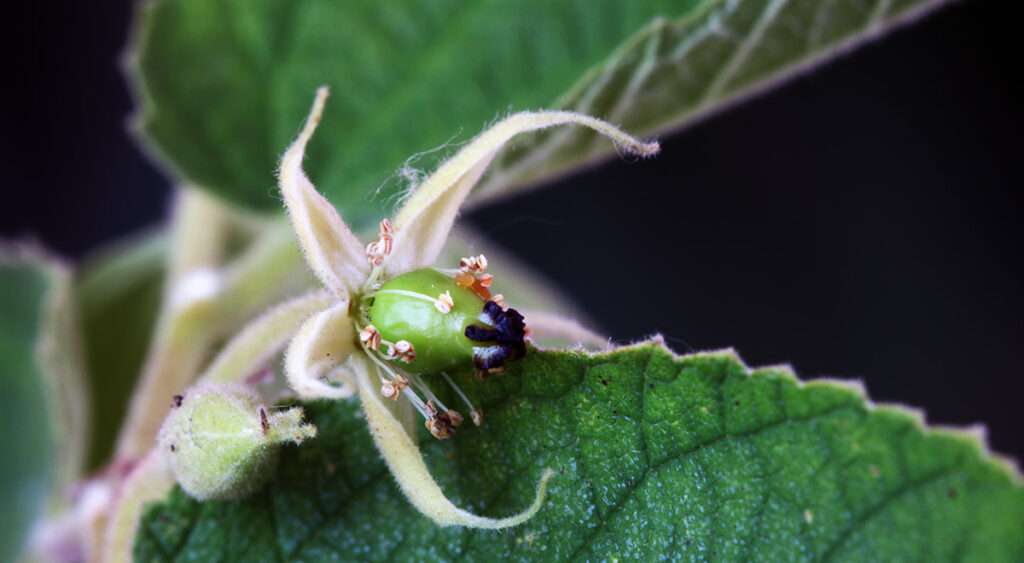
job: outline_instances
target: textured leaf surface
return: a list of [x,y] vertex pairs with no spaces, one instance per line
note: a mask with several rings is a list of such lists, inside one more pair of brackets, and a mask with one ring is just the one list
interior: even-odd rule
[[505,515],[528,504],[543,468],[556,469],[547,502],[536,518],[505,533],[437,527],[410,507],[380,461],[354,402],[314,403],[307,408],[321,435],[300,448],[289,448],[267,490],[244,501],[197,503],[176,490],[165,503],[150,506],[135,542],[137,561],[554,559],[835,560],[1020,560],[1024,555],[1024,490],[1018,474],[984,454],[973,436],[925,430],[905,409],[868,407],[857,390],[827,382],[801,384],[784,369],[747,370],[731,352],[677,357],[652,343],[603,355],[532,353],[507,374],[480,384],[467,375],[459,383],[486,406],[485,426],[463,428],[451,442],[421,438],[433,473],[458,505],[489,515]]
[[0,561],[13,561],[23,545],[29,525],[41,512],[56,472],[53,467],[56,461],[54,433],[46,398],[46,384],[38,352],[39,336],[44,324],[44,311],[49,294],[56,289],[58,279],[48,267],[27,259],[0,257],[0,321],[0,409],[6,422],[4,436],[0,441],[0,495],[4,507],[0,512]]
[[100,256],[95,257],[77,273],[75,285],[76,297],[80,315],[85,362],[91,388],[104,390],[92,396],[92,425],[87,462],[88,469],[95,469],[110,460],[116,436],[124,417],[130,393],[140,372],[153,330],[160,304],[167,260],[167,238],[165,233],[156,233],[112,249]]
[[[159,0],[143,9],[133,67],[141,92],[141,128],[166,163],[185,179],[248,207],[266,209],[281,207],[274,194],[272,174],[280,154],[297,132],[317,85],[328,84],[334,94],[307,160],[310,177],[358,228],[378,219],[404,181],[392,176],[409,155],[437,147],[449,140],[466,140],[507,109],[572,108],[611,120],[638,134],[677,126],[739,95],[827,54],[843,43],[871,34],[933,0],[663,0],[549,2],[545,0],[459,2],[455,0],[387,2],[312,0]],[[612,150],[581,131],[561,130],[535,140],[545,150],[512,155],[485,189],[494,192],[552,175]],[[427,155],[419,165],[430,170],[432,157]]]

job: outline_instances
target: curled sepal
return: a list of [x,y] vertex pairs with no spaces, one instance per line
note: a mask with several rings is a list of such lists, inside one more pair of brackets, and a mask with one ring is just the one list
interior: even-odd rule
[[329,292],[321,291],[292,299],[278,305],[251,322],[227,344],[200,378],[201,383],[221,383],[240,382],[271,360],[293,336],[302,322],[313,314],[322,310],[335,300]]
[[301,133],[282,158],[279,170],[279,185],[287,207],[292,224],[309,265],[324,285],[341,297],[347,297],[349,288],[358,288],[369,272],[363,245],[347,227],[336,210],[324,197],[319,194],[302,169],[302,162],[307,144],[321,119],[328,92],[326,87],[320,87],[317,92],[313,106]]
[[353,362],[361,401],[374,441],[403,492],[412,504],[422,513],[441,526],[454,525],[490,529],[500,529],[518,525],[532,518],[539,510],[544,500],[547,484],[554,472],[548,468],[544,471],[538,484],[535,500],[527,509],[517,514],[503,518],[490,518],[472,514],[455,506],[444,494],[435,480],[431,476],[419,450],[401,424],[381,401],[381,396],[371,381],[367,360],[360,356],[355,356]]
[[298,443],[316,436],[315,426],[302,423],[303,411],[298,407],[275,413],[261,403],[254,392],[240,385],[228,384],[212,385],[198,385],[175,397],[174,403],[158,435],[158,446],[179,485],[190,495],[199,500],[240,498],[261,488],[276,463],[279,446],[289,442]]
[[459,208],[497,153],[510,139],[520,134],[565,124],[574,124],[588,127],[610,138],[623,153],[646,157],[655,155],[660,149],[658,142],[644,142],[599,119],[573,112],[561,111],[542,111],[515,113],[479,135],[441,166],[416,189],[396,215],[393,222],[395,230],[394,251],[388,263],[390,272],[394,274],[433,264],[447,240]]
[[[285,374],[291,388],[303,399],[315,399],[319,398],[338,399],[352,396],[354,391],[350,376],[340,365],[350,356],[355,347],[355,330],[348,313],[349,303],[342,300],[333,306],[310,317],[294,336],[287,350],[285,360]],[[339,378],[332,382],[330,375]]]

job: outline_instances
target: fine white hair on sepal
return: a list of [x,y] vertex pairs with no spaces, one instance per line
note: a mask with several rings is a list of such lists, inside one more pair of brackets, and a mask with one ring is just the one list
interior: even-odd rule
[[336,209],[316,189],[302,169],[302,162],[305,155],[305,149],[321,119],[328,92],[326,87],[321,87],[318,91],[304,128],[282,158],[279,170],[279,185],[294,229],[308,264],[323,284],[341,298],[346,298],[351,290],[358,288],[369,272],[369,268],[364,259],[365,247],[342,220]]
[[476,515],[455,506],[445,495],[430,473],[417,446],[411,439],[401,423],[384,404],[372,380],[369,366],[364,358],[355,356],[353,362],[360,398],[374,441],[405,496],[423,514],[442,527],[452,525],[488,529],[503,529],[524,523],[535,515],[543,504],[548,482],[555,472],[546,468],[539,479],[535,498],[529,507],[517,514],[502,518],[492,518]]
[[355,342],[356,336],[353,325],[348,315],[348,302],[341,302],[309,318],[290,342],[285,359],[285,374],[290,386],[302,399],[315,399],[320,398],[337,399],[351,397],[354,393],[351,377],[342,365],[356,348]]

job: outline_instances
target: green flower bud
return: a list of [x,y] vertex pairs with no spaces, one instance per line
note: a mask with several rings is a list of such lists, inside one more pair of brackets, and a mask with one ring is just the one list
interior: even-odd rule
[[182,395],[175,396],[173,406],[158,435],[158,444],[178,484],[190,495],[199,500],[240,498],[261,488],[275,465],[280,445],[289,442],[299,443],[316,435],[315,426],[302,423],[303,411],[298,407],[274,414],[261,404],[256,393],[240,385],[231,384],[197,385]]
[[[508,309],[468,288],[457,284],[450,276],[429,268],[424,268],[400,275],[384,284],[373,296],[373,301],[367,313],[368,319],[383,341],[396,343],[395,360],[408,363],[407,370],[414,373],[436,373],[447,369],[474,366],[479,370],[500,370],[505,361],[519,359],[525,352],[525,327],[522,316],[513,309]],[[402,349],[402,342],[411,344],[412,354]]]

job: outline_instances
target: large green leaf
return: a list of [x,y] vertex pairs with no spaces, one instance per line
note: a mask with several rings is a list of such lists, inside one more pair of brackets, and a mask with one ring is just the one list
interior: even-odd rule
[[157,232],[111,248],[87,262],[76,275],[76,296],[81,322],[85,364],[92,388],[103,391],[92,396],[92,425],[87,462],[88,469],[95,469],[110,461],[115,438],[123,420],[131,391],[140,372],[160,307],[163,285],[167,267],[168,238],[165,232]]
[[316,440],[288,450],[266,491],[243,501],[197,503],[178,491],[146,512],[134,549],[137,561],[560,559],[605,560],[936,560],[1020,561],[1024,556],[1024,485],[1014,470],[987,455],[975,436],[926,429],[912,413],[895,407],[869,407],[857,389],[830,382],[799,383],[785,368],[748,371],[731,352],[675,357],[655,343],[602,355],[533,351],[506,375],[481,383],[466,375],[459,383],[486,406],[483,428],[463,427],[451,442],[421,437],[433,473],[458,505],[489,515],[504,515],[528,505],[542,470],[555,468],[549,498],[535,519],[506,532],[437,527],[411,507],[399,492],[377,454],[354,402],[314,403],[307,410],[321,432]]
[[[612,1],[483,0],[470,3],[448,0],[390,2],[314,0],[157,0],[142,10],[132,68],[140,94],[140,127],[167,165],[185,179],[240,204],[261,210],[280,206],[273,189],[277,159],[303,121],[316,86],[327,83],[335,92],[317,138],[309,149],[308,172],[349,221],[359,227],[379,218],[402,184],[393,174],[410,155],[474,134],[508,108],[569,107],[610,119],[639,134],[676,127],[742,94],[818,59],[846,43],[870,35],[936,0],[646,0]],[[558,173],[611,149],[587,140],[586,133],[558,131],[537,139],[546,150],[531,152],[528,162],[512,156],[484,189],[492,193]],[[431,168],[429,155],[419,165]]]
[[56,428],[51,418],[52,412],[47,400],[47,385],[44,362],[40,355],[40,336],[44,329],[51,297],[65,281],[60,272],[40,262],[20,256],[0,256],[0,410],[6,422],[3,437],[0,441],[0,496],[3,500],[3,508],[0,512],[0,561],[13,561],[23,546],[29,525],[41,514],[56,474]]

